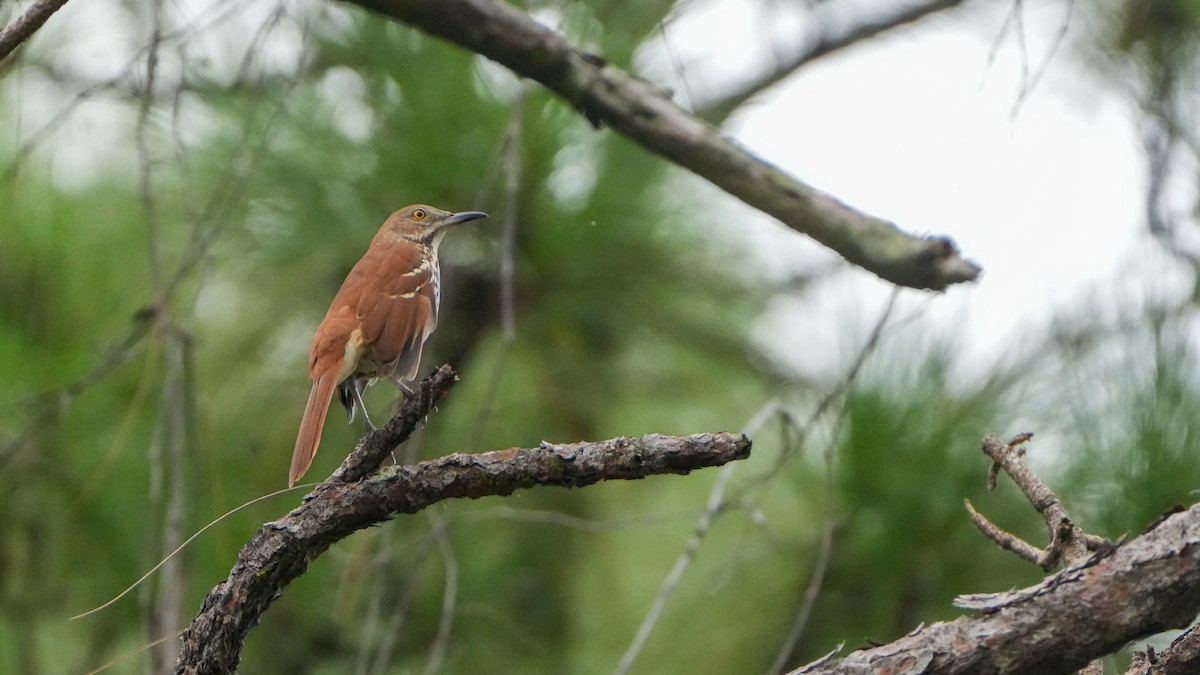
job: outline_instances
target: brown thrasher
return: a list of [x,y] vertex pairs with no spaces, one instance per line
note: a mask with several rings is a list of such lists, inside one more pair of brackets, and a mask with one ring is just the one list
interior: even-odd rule
[[373,429],[362,401],[362,391],[380,377],[393,380],[405,393],[411,393],[404,381],[413,381],[417,376],[423,344],[437,325],[440,290],[440,275],[437,253],[439,244],[450,225],[487,217],[483,212],[450,213],[427,205],[410,205],[390,215],[373,239],[366,253],[352,268],[313,337],[309,366],[312,385],[296,441],[289,474],[289,487],[308,470],[316,452],[335,386],[351,422],[360,410],[368,429]]

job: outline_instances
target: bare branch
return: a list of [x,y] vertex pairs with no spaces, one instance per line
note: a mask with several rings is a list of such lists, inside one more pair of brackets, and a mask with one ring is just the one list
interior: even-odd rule
[[[503,495],[535,485],[584,486],[604,480],[635,479],[662,473],[686,474],[695,469],[718,465],[749,456],[751,441],[742,434],[717,433],[678,437],[654,435],[637,438],[617,438],[602,442],[559,445],[545,443],[535,448],[517,448],[478,454],[459,453],[414,465],[389,467],[355,482],[343,482],[352,470],[345,464],[330,481],[319,485],[298,508],[282,518],[261,527],[242,548],[228,578],[209,592],[197,617],[183,635],[183,648],[176,667],[176,673],[235,672],[245,637],[283,588],[306,570],[309,564],[332,544],[354,532],[405,513],[413,514],[443,499]],[[354,454],[366,453],[381,438],[393,438],[406,427],[405,421],[396,419],[420,407],[406,402],[406,407],[383,428],[360,443]],[[370,459],[348,462],[355,472],[369,471]],[[422,393],[431,387],[432,378],[422,383]],[[419,395],[408,400],[433,398]]]
[[1002,529],[977,511],[969,499],[964,499],[964,503],[969,513],[971,520],[982,533],[1003,549],[1011,551],[1020,557],[1035,564],[1039,564],[1043,556],[1043,550]]
[[67,0],[36,0],[24,13],[13,21],[0,32],[0,62],[4,59],[45,24],[52,14],[65,5]]
[[790,56],[780,61],[770,70],[746,81],[739,88],[724,95],[718,100],[707,103],[698,111],[701,117],[718,125],[748,101],[781,82],[801,68],[818,59],[883,33],[918,21],[933,14],[957,7],[965,0],[930,0],[923,3],[905,7],[884,16],[877,16],[840,30],[825,29],[816,40]]
[[[1053,492],[1023,461],[1025,444],[1034,437],[1031,432],[1020,432],[1006,443],[991,435],[984,437],[982,451],[994,460],[989,470],[987,483],[989,490],[995,489],[1000,468],[1008,473],[1043,517],[1051,535],[1051,540],[1044,549],[1039,549],[1016,536],[1001,529],[975,510],[969,500],[964,500],[972,520],[984,535],[1003,548],[1009,550],[1049,571],[1065,560],[1067,565],[1082,565],[1088,562],[1089,551],[1107,551],[1112,545],[1102,538],[1087,534],[1071,520],[1060,500]],[[1077,675],[1103,675],[1103,663],[1098,658],[1079,671]],[[960,607],[970,606],[980,598],[976,597],[966,601],[960,598],[956,603]]]
[[[1086,533],[1072,521],[1061,501],[1048,486],[1023,461],[1024,450],[1020,447],[1032,438],[1033,433],[1023,432],[1006,443],[992,435],[984,437],[981,450],[995,462],[989,474],[989,487],[994,487],[996,466],[1003,469],[1013,480],[1044,519],[1051,536],[1050,543],[1033,561],[1047,571],[1051,569],[1062,559],[1073,565],[1080,564],[1089,557],[1090,552],[1109,545],[1106,540]],[[993,537],[994,541],[1026,558],[1029,551],[1010,548]],[[988,523],[996,532],[1015,539],[1015,537]],[[981,518],[968,503],[974,518]],[[991,538],[992,534],[981,526],[981,530]]]
[[1050,577],[1036,586],[1008,593],[976,597],[972,607],[985,613],[924,627],[887,645],[861,650],[837,660],[826,659],[793,672],[798,675],[899,672],[951,674],[1015,672],[1028,673],[1062,673],[1084,667],[1090,660],[1114,651],[1126,643],[1167,629],[1187,627],[1200,609],[1200,504],[1166,519],[1161,525],[1137,538]]
[[429,675],[438,671],[444,661],[450,638],[450,632],[457,609],[458,579],[458,564],[445,532],[447,528],[445,521],[439,517],[435,525],[435,532],[439,533],[437,541],[443,555],[445,579],[443,586],[443,607],[436,637],[430,651],[430,655],[424,672]]
[[504,189],[500,250],[500,284],[501,324],[503,340],[508,345],[516,339],[515,312],[515,279],[516,275],[515,264],[517,244],[517,231],[523,183],[522,177],[525,101],[530,87],[527,80],[521,80],[514,102],[512,112],[504,134],[503,167],[505,184]]
[[778,673],[786,666],[807,626],[814,606],[820,595],[832,554],[835,535],[844,523],[828,518],[825,524],[820,544],[809,583],[803,595],[788,635],[767,672],[771,674]]
[[624,675],[628,673],[656,625],[666,604],[678,586],[684,574],[695,558],[707,536],[715,519],[725,504],[724,493],[727,485],[733,473],[733,465],[729,465],[720,473],[708,498],[705,510],[694,525],[692,533],[672,568],[660,585],[659,589],[634,637],[614,670],[614,675]]
[[979,266],[961,257],[953,243],[945,237],[920,237],[903,232],[893,223],[856,210],[798,180],[722,136],[717,129],[674,104],[660,88],[607,63],[603,58],[575,49],[562,35],[548,28],[511,5],[493,0],[347,0],[445,39],[494,60],[521,75],[536,80],[566,100],[596,125],[605,124],[651,151],[699,175],[742,201],[775,217],[788,226],[821,242],[849,261],[893,283],[914,288],[941,290],[953,284],[977,279]]
[[35,408],[26,426],[4,445],[0,447],[0,472],[19,456],[35,447],[31,440],[63,414],[75,399],[92,385],[125,364],[138,353],[146,336],[151,334],[156,324],[156,308],[146,307],[135,313],[130,328],[120,341],[108,348],[95,365],[84,374],[58,391],[53,391],[38,395],[28,402]]

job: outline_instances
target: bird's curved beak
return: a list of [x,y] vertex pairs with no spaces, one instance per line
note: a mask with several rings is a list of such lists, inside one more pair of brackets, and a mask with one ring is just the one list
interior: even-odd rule
[[474,220],[486,218],[489,217],[487,213],[475,211],[464,212],[454,213],[443,221],[443,225],[453,225]]

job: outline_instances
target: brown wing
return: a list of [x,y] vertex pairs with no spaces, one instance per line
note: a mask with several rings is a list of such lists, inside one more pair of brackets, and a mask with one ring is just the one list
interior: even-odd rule
[[388,271],[371,279],[370,291],[360,297],[357,314],[361,324],[362,337],[365,347],[364,357],[372,360],[378,367],[377,376],[411,380],[416,377],[423,344],[436,325],[437,301],[437,266],[426,247],[406,243],[381,250],[371,269]]
[[340,380],[348,374],[341,372],[343,365],[351,369],[357,364],[343,364],[343,359],[354,354],[347,351],[346,347],[358,322],[353,309],[344,305],[334,304],[314,334],[311,347],[309,367],[310,378],[315,381],[318,376],[326,372],[325,364],[334,361],[338,362],[340,368],[333,373]]

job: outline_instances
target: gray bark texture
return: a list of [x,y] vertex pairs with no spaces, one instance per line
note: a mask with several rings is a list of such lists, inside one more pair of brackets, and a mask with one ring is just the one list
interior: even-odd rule
[[383,427],[367,436],[328,481],[318,485],[301,505],[282,518],[263,525],[242,548],[227,578],[209,592],[192,624],[184,631],[176,674],[235,673],[245,638],[286,585],[305,572],[311,562],[336,542],[354,532],[403,514],[412,514],[445,499],[507,495],[519,489],[542,485],[580,487],[604,480],[637,479],[657,474],[680,474],[749,457],[751,442],[744,434],[715,433],[680,437],[656,435],[560,445],[546,443],[534,448],[515,448],[478,454],[458,453],[413,465],[393,466],[374,472],[375,467],[401,439],[406,438],[454,382],[454,372],[445,366],[423,382],[417,395],[406,398],[399,412]]
[[[1092,660],[1116,651],[1127,643],[1165,630],[1189,627],[1200,609],[1200,504],[1168,517],[1142,536],[1094,555],[1082,564],[1071,566],[1032,587],[1005,593],[968,596],[957,603],[981,613],[923,627],[886,645],[855,651],[840,660],[831,656],[794,671],[791,675],[842,675],[871,673],[910,674],[973,674],[1023,673],[1032,675],[1072,673]],[[1195,641],[1186,646],[1192,653],[1181,653],[1176,660],[1194,663]]]

